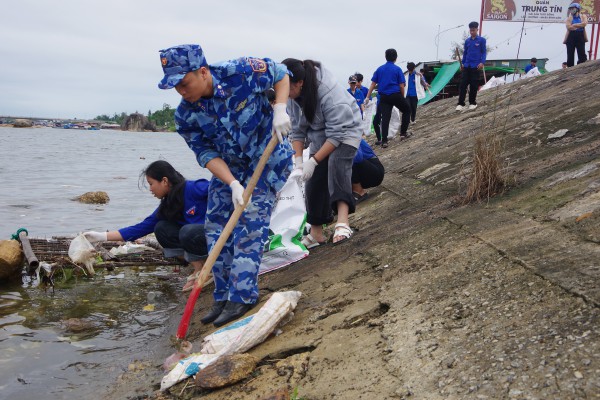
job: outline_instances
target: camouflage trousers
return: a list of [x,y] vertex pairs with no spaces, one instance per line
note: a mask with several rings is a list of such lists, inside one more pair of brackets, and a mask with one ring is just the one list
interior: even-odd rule
[[[239,303],[252,304],[258,300],[258,273],[261,262],[264,246],[268,238],[271,213],[276,199],[276,191],[262,176],[258,182],[252,196],[251,201],[243,213],[215,263],[212,269],[215,285],[214,297],[215,301],[231,301]],[[208,248],[212,250],[234,209],[231,197],[231,190],[228,185],[213,177],[210,183],[208,198],[208,205],[205,226]],[[229,166],[234,176],[246,187],[252,171],[237,171]]]

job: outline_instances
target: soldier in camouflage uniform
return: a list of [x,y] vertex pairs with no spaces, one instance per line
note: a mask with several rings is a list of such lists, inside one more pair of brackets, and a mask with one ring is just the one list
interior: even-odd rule
[[[258,273],[264,246],[267,240],[271,213],[277,193],[283,186],[291,170],[293,151],[286,137],[291,127],[286,105],[289,92],[289,79],[286,67],[269,59],[241,58],[212,65],[207,64],[202,49],[197,45],[182,45],[159,51],[165,75],[158,87],[162,89],[175,88],[183,98],[175,114],[177,130],[194,152],[199,164],[214,173],[209,189],[206,223],[207,245],[211,251],[235,207],[243,204],[242,194],[272,135],[276,134],[280,140],[264,170],[247,207],[215,263],[212,271],[215,282],[214,305],[201,322],[220,326],[245,314],[258,300]],[[273,108],[269,103],[266,91],[274,87],[276,96]]]

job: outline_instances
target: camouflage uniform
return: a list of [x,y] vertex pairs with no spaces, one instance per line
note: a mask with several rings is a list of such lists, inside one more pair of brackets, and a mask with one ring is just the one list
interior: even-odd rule
[[[197,156],[198,163],[203,167],[211,160],[218,157],[223,159],[237,180],[246,187],[254,170],[272,135],[271,131],[273,112],[265,92],[288,73],[286,67],[269,59],[240,58],[209,66],[213,81],[214,97],[192,103],[182,100],[175,114],[177,130]],[[267,240],[271,213],[277,193],[283,186],[291,170],[293,150],[286,138],[283,143],[277,145],[266,166],[252,195],[251,202],[244,212],[216,261],[212,271],[215,282],[214,301],[230,301],[249,304],[255,303],[258,298],[258,273],[264,246]],[[234,209],[230,186],[213,176],[209,186],[208,206],[205,226],[208,246],[211,251]]]

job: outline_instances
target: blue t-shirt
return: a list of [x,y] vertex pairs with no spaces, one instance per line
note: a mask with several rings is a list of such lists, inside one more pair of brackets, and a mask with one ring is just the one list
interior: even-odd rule
[[527,65],[524,69],[524,72],[527,73],[532,69],[535,68],[532,64]]
[[377,157],[376,156],[374,152],[367,142],[363,139],[361,139],[361,141],[359,145],[359,147],[353,161],[353,164],[358,164],[366,160],[373,158]]
[[388,61],[376,70],[371,79],[374,82],[378,83],[378,93],[384,95],[390,95],[400,92],[400,84],[405,84],[406,82],[402,69],[392,62]]
[[[181,225],[194,224],[204,224],[206,213],[209,182],[203,178],[195,181],[186,181],[184,192],[184,203],[182,220],[177,222]],[[157,215],[158,207],[153,213],[141,222],[135,225],[124,228],[118,230],[125,241],[131,241],[152,233],[156,225],[161,220]]]
[[360,89],[361,93],[362,92],[365,99],[367,98],[368,92],[369,89],[363,86],[361,86]]
[[483,64],[486,62],[486,39],[480,36],[476,36],[474,39],[470,37],[465,40],[463,56],[462,61],[464,67],[471,68],[476,68],[480,63]]
[[416,74],[413,70],[413,73],[409,73],[408,78],[407,92],[406,96],[409,97],[417,97],[416,85],[415,82]]
[[[356,100],[359,107],[364,103],[365,97],[361,90],[357,89],[356,88],[354,93],[353,94],[350,88],[347,89],[347,90]],[[362,114],[362,109],[361,112]]]

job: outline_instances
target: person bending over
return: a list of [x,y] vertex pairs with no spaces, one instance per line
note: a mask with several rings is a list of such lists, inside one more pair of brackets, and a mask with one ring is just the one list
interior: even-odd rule
[[[333,74],[316,61],[287,58],[281,62],[286,65],[291,73],[291,79],[288,107],[292,121],[292,142],[295,153],[295,167],[302,170],[302,179],[306,181],[305,189],[307,210],[307,221],[311,226],[310,233],[302,240],[307,249],[326,242],[322,226],[333,221],[333,212],[337,212],[337,220],[333,237],[333,243],[338,244],[350,239],[353,234],[347,217],[356,210],[351,185],[352,163],[362,135],[362,121],[360,111],[356,101],[336,80]],[[311,158],[304,164],[302,156],[306,141],[310,141],[309,152]]]
[[207,207],[208,181],[204,179],[193,181],[187,180],[165,160],[159,160],[150,164],[142,173],[149,187],[150,192],[161,201],[159,206],[153,213],[138,224],[112,231],[104,232],[88,231],[83,234],[92,243],[110,241],[133,241],[154,232],[157,240],[163,248],[165,257],[183,257],[195,269],[182,290],[186,291],[192,288],[194,281],[202,267],[207,254],[207,246],[204,226]]

